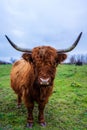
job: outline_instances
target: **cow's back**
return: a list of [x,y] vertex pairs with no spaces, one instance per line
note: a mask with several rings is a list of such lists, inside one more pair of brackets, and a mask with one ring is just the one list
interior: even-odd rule
[[29,87],[31,87],[33,83],[34,78],[34,74],[32,65],[28,62],[23,59],[19,60],[13,64],[11,72],[11,86],[16,93],[19,94],[20,94],[25,90],[29,89]]

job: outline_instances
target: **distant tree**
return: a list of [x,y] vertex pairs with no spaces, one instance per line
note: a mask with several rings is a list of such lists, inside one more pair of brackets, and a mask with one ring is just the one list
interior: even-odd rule
[[85,64],[87,64],[87,55],[86,53],[85,60]]
[[11,63],[13,63],[17,60],[11,57],[11,60],[10,58]]
[[82,54],[80,58],[81,62],[84,63],[85,63],[85,56]]
[[76,60],[75,54],[74,56],[73,54],[70,58],[70,62],[71,64],[75,64]]

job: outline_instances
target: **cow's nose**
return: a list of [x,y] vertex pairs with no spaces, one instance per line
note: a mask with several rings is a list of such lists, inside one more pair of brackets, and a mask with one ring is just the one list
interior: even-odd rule
[[47,79],[41,78],[40,79],[40,85],[49,85],[50,83],[50,78],[45,78]]

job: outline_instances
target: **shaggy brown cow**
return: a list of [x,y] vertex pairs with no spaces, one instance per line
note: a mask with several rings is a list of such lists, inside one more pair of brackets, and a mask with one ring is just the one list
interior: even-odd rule
[[26,105],[28,111],[27,126],[31,128],[33,124],[33,112],[34,104],[35,100],[38,104],[38,107],[39,111],[38,118],[40,125],[44,126],[46,125],[44,117],[44,110],[45,106],[48,101],[49,97],[52,93],[53,89],[53,82],[55,77],[56,69],[57,65],[66,59],[67,55],[63,53],[66,52],[68,52],[75,48],[75,47],[80,39],[80,38],[82,34],[81,32],[80,34],[75,42],[70,48],[63,50],[57,50],[52,47],[48,46],[45,46],[37,47],[32,50],[28,49],[24,49],[17,46],[6,36],[7,39],[14,48],[20,51],[25,52],[27,52],[22,55],[22,59],[14,63],[11,73],[11,86],[12,88],[18,96],[18,108],[21,104],[22,99],[23,100],[25,105]]

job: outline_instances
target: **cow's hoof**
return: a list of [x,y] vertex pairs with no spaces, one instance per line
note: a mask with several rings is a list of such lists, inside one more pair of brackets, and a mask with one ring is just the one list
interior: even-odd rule
[[46,122],[44,122],[42,123],[39,124],[43,127],[46,127]]
[[27,126],[28,128],[32,128],[33,124],[34,123],[27,123]]

